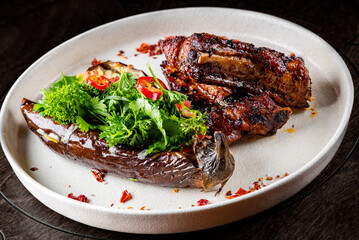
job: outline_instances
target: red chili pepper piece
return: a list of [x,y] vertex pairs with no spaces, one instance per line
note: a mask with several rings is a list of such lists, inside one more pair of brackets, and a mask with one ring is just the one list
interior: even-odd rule
[[[162,90],[161,89],[157,84],[153,77],[141,77],[138,79],[137,86],[137,87],[145,97],[150,98],[148,99],[158,100],[162,94]],[[159,79],[157,79],[161,85],[164,89],[167,89],[165,84]]]
[[208,204],[209,202],[209,200],[205,199],[200,199],[197,203],[198,206],[203,206]]
[[105,77],[101,75],[91,75],[86,79],[86,83],[91,85],[96,88],[100,90],[105,90],[110,84],[110,80]]
[[79,195],[77,198],[78,201],[83,202],[87,202],[87,197],[84,195]]
[[68,195],[68,199],[69,198],[82,202],[88,202],[87,199],[87,197],[86,196],[82,194],[77,197],[74,196],[73,193],[69,193]]
[[98,182],[103,182],[104,181],[103,178],[102,172],[98,171],[100,172],[96,172],[92,170],[91,171]]
[[250,193],[242,188],[238,188],[240,189],[235,193],[235,195],[240,196],[244,195],[248,193]]
[[130,193],[126,190],[124,192],[123,190],[122,198],[121,196],[120,203],[124,203],[131,199],[132,199],[132,197]]

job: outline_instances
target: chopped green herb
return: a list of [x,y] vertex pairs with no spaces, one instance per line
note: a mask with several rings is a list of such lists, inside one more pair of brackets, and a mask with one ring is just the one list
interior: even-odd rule
[[[112,84],[104,90],[99,90],[86,83],[80,83],[80,80],[74,76],[64,76],[57,82],[53,84],[51,88],[42,90],[43,98],[34,107],[34,111],[40,111],[42,116],[51,116],[56,121],[63,124],[77,123],[81,131],[87,132],[91,129],[97,129],[101,130],[100,137],[105,139],[111,147],[118,144],[147,149],[146,155],[156,152],[181,149],[184,146],[188,146],[193,142],[192,137],[199,134],[204,135],[207,130],[205,123],[206,115],[199,112],[199,111],[186,108],[190,112],[192,117],[186,117],[177,109],[176,104],[187,100],[186,95],[173,91],[167,90],[161,87],[162,93],[161,97],[157,100],[153,100],[145,97],[136,86],[137,80],[132,73],[123,71],[118,81]],[[153,76],[158,83],[157,78]],[[153,75],[152,69],[149,68]]]
[[135,178],[128,178],[126,179],[132,181],[136,182],[139,181]]

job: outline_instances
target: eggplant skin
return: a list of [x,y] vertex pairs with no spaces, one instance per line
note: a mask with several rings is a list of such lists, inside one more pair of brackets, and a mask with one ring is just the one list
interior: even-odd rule
[[[55,152],[67,158],[79,161],[93,168],[112,173],[124,178],[135,178],[139,182],[168,187],[180,187],[203,188],[202,176],[202,172],[194,155],[193,156],[178,152],[162,152],[140,159],[138,154],[143,150],[124,146],[115,146],[111,148],[105,140],[99,138],[99,131],[91,130],[85,133],[77,129],[70,136],[66,144],[62,141],[66,135],[70,130],[70,125],[65,125],[57,123],[50,117],[43,117],[37,112],[33,111],[34,102],[24,98],[21,104],[21,110],[29,128],[51,149]],[[52,133],[56,135],[60,138],[57,143],[47,136]]]

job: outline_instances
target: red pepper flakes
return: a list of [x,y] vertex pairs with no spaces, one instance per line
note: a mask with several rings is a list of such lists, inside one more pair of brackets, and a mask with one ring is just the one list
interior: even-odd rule
[[101,61],[96,59],[95,57],[91,63],[92,66],[96,66],[102,63],[101,62]]
[[114,203],[113,203],[109,206],[113,207],[114,205]]
[[159,55],[163,53],[162,52],[160,48],[157,44],[154,44],[150,45],[146,43],[142,43],[140,47],[135,49],[137,50],[137,51],[144,54],[148,53],[149,56]]
[[261,189],[261,188],[258,182],[254,182],[254,189],[257,190]]
[[143,206],[139,209],[141,210],[145,210],[145,206]]
[[116,55],[121,57],[123,58],[126,59],[129,58],[124,55],[125,52],[123,50],[119,50],[118,54]]
[[128,209],[132,209],[134,208],[130,206],[128,207],[126,208]]
[[244,195],[248,193],[249,192],[243,189],[244,188],[239,188],[239,190],[234,194],[240,196]]
[[72,185],[68,185],[69,189],[71,186]]
[[286,176],[290,175],[286,172],[285,175]]
[[174,194],[175,193],[178,193],[179,190],[177,189],[173,189]]
[[277,175],[276,178],[280,178],[280,175]]
[[259,181],[263,182],[262,181],[264,180],[262,176],[260,179],[259,177]]
[[77,197],[74,196],[73,193],[69,193],[68,195],[68,199],[69,198],[82,202],[86,202],[87,203],[89,202],[86,196],[82,194]]
[[157,57],[152,57],[153,59],[157,59]]
[[120,203],[124,203],[130,200],[131,198],[132,200],[132,195],[126,190],[124,191],[123,192],[122,196],[120,200]]
[[104,180],[103,179],[103,175],[101,171],[96,172],[92,170],[91,171],[95,178],[98,182],[103,182]]
[[273,177],[269,177],[271,176],[267,177],[266,181],[267,180],[269,180],[269,181],[273,180]]
[[203,206],[208,204],[210,202],[206,199],[199,199],[201,200],[197,201],[197,205],[199,206]]
[[192,204],[191,207],[194,207],[196,205]]
[[33,167],[29,169],[32,171],[37,171],[39,169],[37,167]]
[[[231,196],[227,196],[224,198],[231,199],[247,194],[248,193],[250,193],[242,188],[238,188],[240,189],[233,195]],[[255,190],[253,187],[253,191]]]
[[232,194],[232,192],[231,191],[227,191],[225,195],[227,196],[231,196]]
[[134,54],[135,57],[139,56],[137,55],[139,54]]

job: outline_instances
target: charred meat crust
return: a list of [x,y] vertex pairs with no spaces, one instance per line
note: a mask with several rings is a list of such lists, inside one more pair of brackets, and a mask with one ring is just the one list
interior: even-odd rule
[[38,113],[33,111],[34,102],[24,99],[21,105],[21,110],[30,129],[51,149],[62,156],[82,162],[93,168],[104,170],[125,178],[135,178],[140,182],[154,184],[158,186],[177,187],[188,187],[199,188],[203,187],[201,170],[196,165],[196,160],[194,156],[190,156],[180,152],[163,152],[140,159],[139,155],[142,150],[118,145],[110,148],[105,140],[99,138],[99,131],[82,132],[78,129],[73,132],[67,144],[61,141],[57,143],[48,139],[36,130],[42,129],[47,135],[51,133],[56,134],[62,140],[68,131],[71,125],[64,125],[56,123],[49,117],[42,117]]
[[308,102],[311,96],[311,81],[308,70],[304,65],[303,59],[294,55],[286,56],[284,54],[268,48],[262,47],[257,48],[251,44],[206,33],[195,33],[189,37],[177,36],[158,41],[166,57],[167,61],[182,72],[187,74],[189,78],[199,83],[205,83],[231,87],[242,88],[251,93],[257,94],[266,93],[281,106],[296,107],[309,107]]
[[198,83],[189,78],[184,74],[166,61],[161,64],[162,70],[172,89],[186,94],[191,101],[193,106],[203,112],[207,112],[207,125],[211,131],[222,131],[227,137],[229,143],[239,140],[244,136],[249,134],[264,135],[273,134],[287,122],[291,113],[291,109],[286,107],[279,107],[267,94],[251,95],[233,88]]

